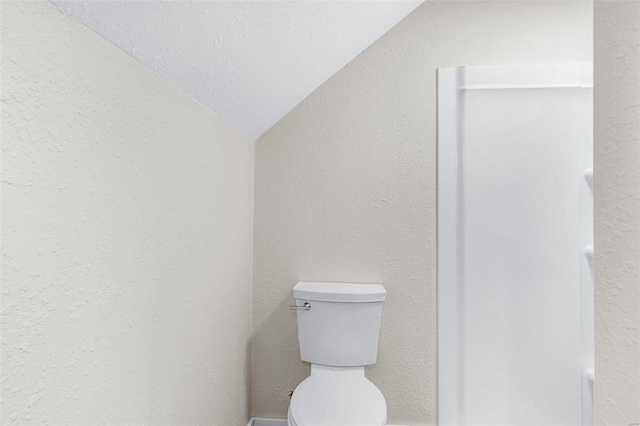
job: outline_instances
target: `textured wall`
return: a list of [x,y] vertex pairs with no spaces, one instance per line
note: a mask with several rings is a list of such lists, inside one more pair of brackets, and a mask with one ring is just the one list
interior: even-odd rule
[[589,2],[504,2],[426,2],[309,96],[256,143],[256,173],[254,277],[254,339],[252,347],[252,413],[257,416],[285,417],[289,400],[286,394],[308,375],[310,366],[299,360],[295,316],[286,306],[293,302],[291,290],[298,280],[325,280],[384,283],[389,293],[384,308],[378,364],[367,369],[367,375],[382,391],[387,399],[390,424],[436,423],[436,68],[466,65],[590,61],[592,48],[592,8]]
[[1,424],[210,424],[219,425],[246,424],[248,413],[248,347],[251,329],[254,143],[113,45],[46,2],[2,2],[2,407]]
[[595,226],[595,260],[596,362],[595,413],[597,425],[627,425],[640,422],[640,80],[640,2],[635,1],[596,1],[594,12],[595,48],[594,65],[594,114],[595,136],[594,163]]

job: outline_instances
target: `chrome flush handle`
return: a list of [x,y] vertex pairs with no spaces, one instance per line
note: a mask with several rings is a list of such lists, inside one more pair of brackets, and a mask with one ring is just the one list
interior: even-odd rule
[[309,302],[305,302],[302,306],[294,305],[290,305],[290,310],[309,310],[311,309],[311,305]]

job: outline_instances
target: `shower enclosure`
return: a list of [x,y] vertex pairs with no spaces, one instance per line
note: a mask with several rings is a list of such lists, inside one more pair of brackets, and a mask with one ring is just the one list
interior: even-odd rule
[[592,76],[590,64],[447,68],[438,71],[438,417],[440,425],[593,425],[593,323]]

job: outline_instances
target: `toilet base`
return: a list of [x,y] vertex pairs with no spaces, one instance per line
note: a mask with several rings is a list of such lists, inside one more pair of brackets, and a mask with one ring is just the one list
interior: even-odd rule
[[383,395],[377,387],[364,376],[364,366],[354,367],[335,367],[312,364],[311,375],[298,385],[293,394],[287,415],[287,426],[385,426],[387,417],[386,402]]

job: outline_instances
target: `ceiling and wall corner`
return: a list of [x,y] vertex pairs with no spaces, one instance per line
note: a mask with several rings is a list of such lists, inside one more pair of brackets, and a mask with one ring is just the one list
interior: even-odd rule
[[59,7],[168,80],[248,136],[257,139],[310,93],[418,6],[422,0],[350,1],[246,1],[238,2],[216,1],[121,1],[51,0]]

